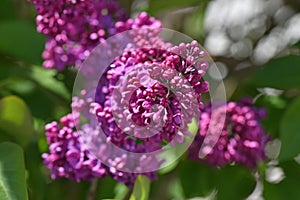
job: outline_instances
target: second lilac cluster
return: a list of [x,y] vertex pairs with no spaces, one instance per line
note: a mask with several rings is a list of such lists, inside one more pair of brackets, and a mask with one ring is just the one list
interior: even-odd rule
[[[243,165],[249,168],[255,168],[259,162],[267,159],[265,152],[265,145],[269,138],[265,133],[260,121],[262,119],[266,116],[265,110],[260,108],[255,108],[251,99],[244,99],[239,102],[229,102],[225,104],[221,104],[214,109],[212,109],[211,104],[204,108],[199,121],[199,131],[193,143],[190,148],[189,154],[192,159],[197,160],[201,160],[198,155],[206,155],[204,161],[213,166],[223,166],[234,163]],[[214,146],[205,143],[205,141],[214,141]],[[223,120],[225,116],[225,123],[221,123]]]

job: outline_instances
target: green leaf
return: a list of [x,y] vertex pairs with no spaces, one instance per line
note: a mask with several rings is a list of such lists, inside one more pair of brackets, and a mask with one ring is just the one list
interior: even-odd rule
[[292,159],[300,153],[300,136],[299,132],[300,128],[300,97],[297,98],[297,99],[293,101],[284,114],[280,125],[280,138],[282,142],[281,151],[279,157],[280,161],[290,160]]
[[300,48],[300,39],[298,42],[293,45],[294,46],[298,48]]
[[189,7],[193,6],[200,5],[209,1],[210,0],[184,0],[186,1],[178,0],[167,0],[163,1],[157,0],[150,0],[149,3],[149,12],[153,14],[159,13],[159,12],[172,9],[178,8]]
[[[46,177],[44,173],[42,171],[42,167],[45,167],[40,163],[42,163],[42,159],[41,154],[37,146],[37,145],[36,141],[32,140],[26,147],[24,150],[25,164],[26,168],[27,176],[28,198],[31,199],[45,199],[45,195],[46,187],[48,190],[49,186],[46,182]],[[46,138],[44,137],[39,137],[42,138]]]
[[[158,174],[164,174],[168,173],[172,171],[176,168],[179,163],[180,159],[173,159],[173,162],[172,162],[168,165],[167,166],[162,168],[158,170]],[[176,156],[176,155],[169,153],[165,156],[173,157],[172,158],[175,156]]]
[[14,3],[16,2],[9,0],[1,0],[0,13],[0,19],[2,20],[11,19],[16,17],[16,10],[14,6]]
[[209,166],[198,162],[194,162],[187,160],[179,164],[179,173],[180,179],[183,189],[186,198],[190,198],[200,196],[206,196],[210,194],[215,188],[216,187],[215,183],[216,177],[216,170]]
[[136,180],[135,184],[134,185],[133,192],[130,198],[130,200],[147,200],[149,195],[150,185],[150,181],[146,176],[140,175],[139,175]]
[[279,137],[279,131],[280,123],[273,123],[276,122],[280,122],[282,118],[282,112],[283,114],[286,108],[287,100],[283,98],[280,96],[261,96],[263,97],[259,97],[255,104],[257,107],[261,107],[266,109],[267,111],[267,118],[262,120],[261,122],[265,129],[265,132],[268,133],[277,138]]
[[179,167],[180,178],[185,195],[186,199],[190,198],[199,197],[207,197],[211,195],[216,191],[218,200],[241,199],[245,199],[249,195],[250,195],[254,188],[256,183],[252,176],[251,171],[242,167],[238,166],[228,166],[221,168],[214,168],[208,165],[202,163],[196,162],[186,161]]
[[283,200],[281,199],[298,200],[299,198],[299,190],[300,170],[300,165],[298,164],[294,161],[287,161],[289,162],[284,162],[280,164],[280,166],[283,170],[286,178],[282,181],[280,183],[276,184],[269,183],[265,181],[264,184],[264,189],[263,193],[266,200]]
[[23,152],[21,148],[17,144],[9,143],[5,142],[0,144],[0,200],[28,200],[26,185],[25,176],[25,170]]
[[40,85],[49,90],[57,94],[66,99],[70,99],[71,97],[71,96],[65,85],[61,82],[54,78],[54,77],[56,74],[56,70],[46,70],[39,66],[33,66],[31,67],[32,71],[30,75],[31,79],[35,81]]
[[219,200],[240,199],[245,199],[251,194],[255,187],[256,183],[255,179],[252,175],[250,170],[240,166],[228,166],[218,171],[216,180],[217,198]]
[[199,41],[203,41],[204,33],[203,29],[204,25],[205,10],[206,6],[204,3],[203,5],[199,6],[193,11],[190,12],[184,21],[183,25],[184,33],[186,33],[191,37]]
[[[158,170],[158,173],[161,174],[165,174],[170,172],[176,168],[180,161],[183,157],[179,157],[182,156],[182,152],[185,151],[186,146],[179,146],[177,147],[171,149],[173,150],[169,151],[166,151],[160,154],[161,158],[164,158],[165,162],[170,164],[165,166]],[[188,124],[188,131],[194,136],[192,137],[186,137],[186,142],[192,142],[192,140],[198,131],[198,123],[196,119],[194,118],[193,118],[191,123]]]
[[191,134],[196,135],[197,131],[198,133],[198,127],[199,129],[198,125],[198,121],[194,118],[193,118],[191,123],[189,124],[188,125],[188,130]]
[[67,89],[65,82],[66,80],[70,81],[70,86],[74,79],[65,76],[64,80],[60,80],[56,78],[57,72],[54,70],[46,70],[39,66],[20,66],[15,63],[11,63],[7,61],[0,60],[0,65],[4,66],[0,68],[0,89],[1,87],[0,94],[2,96],[6,96],[12,94],[22,97],[27,104],[31,111],[34,117],[48,121],[61,116],[70,111],[70,107],[71,95],[72,89]]
[[271,60],[271,61],[266,64],[255,74],[254,75],[252,81],[251,79],[251,83],[257,87],[270,87],[280,89],[300,88],[300,77],[299,79],[300,69],[299,65],[300,61],[300,56],[290,55],[288,56],[287,56]]
[[9,137],[21,145],[24,146],[26,145],[33,134],[34,133],[33,126],[33,122],[30,111],[23,100],[15,96],[7,96],[0,100],[0,129],[6,133]]
[[[110,177],[105,177],[100,180],[97,192],[97,200],[107,199],[111,199],[113,196],[115,199],[115,195],[118,195],[118,191],[116,191],[117,186],[117,182],[113,179]],[[121,198],[116,198],[119,199],[123,199]]]
[[2,21],[0,24],[0,38],[2,38],[0,41],[0,52],[5,55],[8,55],[18,60],[25,61],[31,63],[41,63],[41,54],[44,47],[44,39],[42,35],[37,32],[34,25],[23,21]]
[[114,190],[115,191],[115,195],[114,199],[125,199],[125,198],[129,191],[128,187],[124,184],[118,183],[120,184],[117,184]]
[[170,199],[185,199],[184,196],[185,196],[184,193],[181,182],[179,178],[180,177],[174,177],[174,179],[171,179],[170,183],[169,184],[166,192],[167,192]]

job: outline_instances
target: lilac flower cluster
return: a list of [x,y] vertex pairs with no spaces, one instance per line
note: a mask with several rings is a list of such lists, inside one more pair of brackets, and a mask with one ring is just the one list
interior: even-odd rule
[[[90,111],[87,111],[81,108],[91,105],[91,107],[95,106],[95,103],[91,102],[91,98],[87,96],[86,91],[82,91],[82,98],[75,97],[73,98],[72,107],[73,112],[65,117],[61,118],[61,126],[56,121],[46,125],[46,134],[49,147],[49,153],[43,154],[44,163],[51,171],[51,177],[54,179],[60,177],[70,178],[78,181],[85,180],[90,180],[94,178],[100,178],[108,174],[120,182],[124,183],[131,187],[139,173],[147,176],[152,180],[156,178],[156,172],[138,173],[130,173],[117,170],[113,165],[114,162],[119,163],[124,158],[116,156],[110,166],[105,166],[98,158],[85,148],[85,146],[82,140],[80,140],[81,132],[76,130],[75,126],[79,124],[80,119],[79,118],[80,115],[88,115]],[[136,19],[131,19],[125,22],[123,26],[127,29],[131,29],[138,25],[150,31],[150,27],[155,33],[157,28],[161,27],[161,23],[157,20],[142,12]],[[134,36],[137,40],[140,35],[140,39],[135,41],[144,41],[148,40],[142,36],[152,37],[153,41],[157,44],[156,47],[160,47],[167,44],[153,34],[151,35],[151,31],[147,32],[143,32],[143,31]],[[124,144],[130,149],[136,152],[140,152],[145,149],[143,145],[138,145],[133,141],[127,140]],[[81,128],[88,132],[94,132],[96,137],[100,133],[88,124],[84,124]],[[41,27],[48,27],[47,23],[46,25],[37,28],[42,32],[46,33],[50,37],[56,35],[56,31],[52,32]],[[149,164],[149,162],[154,163],[148,158],[142,157],[140,166]],[[121,26],[119,21],[115,32],[113,32],[112,28],[110,34],[125,30],[120,28]],[[66,34],[69,32],[63,31],[66,27],[61,27],[63,33]],[[53,48],[58,49],[57,44],[55,43]],[[101,141],[102,146],[106,141]],[[70,51],[66,51],[62,53],[70,53]],[[63,66],[67,63],[63,63],[59,66]],[[40,1],[33,1],[36,4]],[[41,7],[45,6],[45,1]],[[38,10],[42,8],[37,6]],[[52,60],[54,56],[50,56]],[[118,140],[122,140],[121,136]],[[77,32],[82,33],[82,30]],[[80,40],[83,41],[84,37]],[[82,49],[87,47],[82,47]]]
[[[114,154],[106,143],[110,141],[128,152],[141,153],[156,151],[169,142],[180,143],[184,142],[186,136],[191,136],[188,131],[187,126],[198,109],[201,102],[201,94],[208,91],[208,83],[201,79],[208,67],[208,63],[204,61],[198,62],[206,56],[199,48],[198,42],[194,42],[173,47],[158,36],[161,30],[161,22],[145,13],[140,13],[136,19],[121,20],[113,26],[113,20],[124,19],[123,15],[118,12],[116,4],[102,0],[72,1],[60,1],[55,5],[48,1],[33,0],[39,15],[37,16],[38,30],[49,37],[43,56],[45,60],[44,65],[48,68],[56,68],[60,70],[69,65],[80,64],[89,54],[92,48],[101,42],[105,43],[104,39],[110,35],[128,30],[134,30],[129,37],[132,43],[128,44],[122,55],[116,58],[106,70],[98,84],[95,103],[86,91],[82,91],[82,97],[74,97],[72,104],[72,113],[62,118],[60,124],[54,121],[46,126],[46,134],[50,152],[43,155],[45,165],[51,170],[52,178],[64,177],[74,179],[78,181],[104,177],[106,175],[110,175],[116,180],[131,186],[139,174],[143,174],[152,179],[156,178],[156,173],[149,170],[149,166],[159,166],[161,163],[146,155],[141,156],[138,163],[132,163],[135,167],[137,173],[132,173],[120,170],[119,166],[124,166],[128,159],[125,155]],[[96,145],[101,155],[105,158],[108,154],[114,159],[108,159],[107,167],[99,159],[98,155],[86,148],[86,144],[82,140],[85,136],[84,132],[91,133],[89,141],[95,142],[100,145]],[[80,123],[80,117],[88,116],[93,113],[107,138],[105,142],[99,136],[99,127]],[[122,106],[112,105],[110,99],[116,95]],[[117,85],[121,81],[126,81],[125,85]],[[130,121],[134,122],[129,126],[125,127]],[[79,124],[82,130],[75,129]],[[82,109],[90,106],[90,110]],[[116,114],[119,120],[115,121]],[[109,14],[116,12],[115,16]],[[147,132],[142,128],[147,127]]]
[[[200,50],[196,41],[189,44],[183,44],[173,47],[168,50],[152,48],[143,48],[126,51],[109,66],[99,82],[95,101],[100,104],[96,111],[97,116],[104,132],[111,142],[128,151],[135,152],[151,152],[160,149],[163,142],[183,143],[186,136],[190,136],[187,126],[195,115],[195,111],[199,110],[199,106],[201,94],[208,91],[208,83],[201,79],[208,67],[208,62],[196,62],[196,60],[205,56],[204,52]],[[196,97],[197,103],[193,104]],[[130,135],[134,137],[128,137]]]
[[51,178],[55,179],[59,177],[62,177],[70,179],[75,179],[76,181],[87,180],[91,180],[95,178],[95,177],[100,178],[104,177],[108,173],[104,165],[84,148],[80,142],[78,133],[75,130],[75,123],[78,123],[78,119],[72,114],[68,114],[60,119],[61,127],[57,122],[53,122],[46,125],[46,133],[47,141],[49,145],[49,153],[44,153],[42,156],[44,160],[45,165],[51,170]]
[[[119,182],[126,184],[128,187],[132,187],[137,177],[140,173],[131,173],[119,171],[112,167],[106,166],[94,155],[87,149],[80,138],[80,133],[75,129],[75,125],[79,123],[79,113],[74,112],[65,116],[60,119],[60,124],[55,121],[46,125],[46,136],[49,147],[49,153],[44,153],[42,156],[44,160],[44,164],[51,170],[51,179],[64,178],[73,179],[79,182],[84,180],[86,181],[90,181],[96,178],[102,178],[107,175],[110,175],[111,177]],[[87,132],[96,131],[88,124],[86,124],[81,127]],[[141,174],[148,176],[151,180],[156,179],[156,175],[154,172],[143,173]],[[85,102],[81,99],[77,99],[72,103],[78,105]]]
[[83,1],[79,0],[61,0],[57,1],[51,0],[28,0],[35,4],[37,15],[36,20],[38,33],[39,32],[47,36],[47,40],[43,56],[45,60],[43,64],[45,68],[54,68],[61,70],[68,66],[80,65],[83,60],[89,55],[91,50],[106,38],[113,34],[118,33],[114,25],[116,21],[125,21],[126,17],[125,12],[119,8],[117,3],[113,1],[101,0],[87,0]]
[[[256,167],[259,162],[267,159],[265,152],[265,145],[269,138],[264,132],[264,130],[260,122],[261,119],[265,118],[266,113],[264,109],[254,107],[251,99],[246,98],[238,102],[229,102],[226,104],[222,104],[212,111],[211,105],[204,108],[199,121],[199,131],[193,143],[190,147],[189,156],[195,160],[199,160],[199,153],[206,155],[204,161],[213,166],[224,166],[228,164],[234,163],[243,165],[251,169]],[[204,144],[204,140],[212,140],[216,141],[215,146],[212,146]],[[225,123],[220,125],[221,117],[225,117]],[[220,129],[217,129],[221,125],[221,133],[218,133]],[[203,145],[203,148],[199,148]]]
[[125,21],[120,21],[115,24],[115,27],[118,33],[128,30],[135,29],[141,29],[145,28],[150,29],[158,29],[162,27],[162,23],[158,20],[153,17],[150,17],[146,12],[142,12],[134,19],[131,18]]

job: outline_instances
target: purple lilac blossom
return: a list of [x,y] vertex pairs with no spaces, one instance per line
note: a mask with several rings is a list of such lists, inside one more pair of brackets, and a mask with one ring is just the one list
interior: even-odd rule
[[[118,181],[132,186],[138,174],[144,174],[152,180],[156,177],[156,172],[143,173],[148,166],[161,164],[150,157],[142,156],[136,168],[138,173],[131,173],[118,170],[116,166],[124,165],[127,158],[120,155],[112,155],[105,146],[105,141],[96,139],[99,133],[98,126],[90,126],[91,124],[80,125],[83,130],[77,131],[75,127],[79,120],[79,116],[88,116],[92,113],[97,116],[99,124],[109,140],[120,147],[130,152],[150,152],[161,148],[162,143],[168,142],[181,143],[185,140],[185,136],[190,136],[186,126],[192,120],[193,112],[199,109],[201,102],[201,94],[208,91],[208,83],[202,79],[208,67],[208,63],[204,61],[197,61],[205,57],[205,53],[198,48],[198,43],[194,42],[173,47],[158,37],[161,26],[160,22],[143,12],[135,19],[130,19],[125,22],[117,22],[116,27],[116,33],[131,29],[136,31],[134,35],[134,44],[129,44],[122,55],[118,57],[107,69],[104,76],[100,80],[95,102],[87,95],[88,89],[82,92],[82,97],[74,97],[72,104],[73,113],[66,117],[76,121],[69,120],[65,121],[63,117],[60,127],[56,121],[46,126],[46,133],[49,147],[49,153],[43,154],[44,162],[51,171],[53,178],[63,177],[76,179],[77,181],[98,178],[108,174]],[[157,123],[152,132],[153,136],[146,138],[141,137],[142,132],[132,127],[137,133],[138,140],[127,136],[114,121],[115,107],[110,104],[109,98],[113,96],[114,91],[119,91],[121,95],[129,91],[127,87],[120,87],[119,90],[113,90],[121,79],[134,83],[139,82],[141,86],[135,90],[129,98],[130,106],[129,110],[132,121],[140,126],[147,126],[154,118]],[[102,145],[98,150],[104,155],[114,156],[110,161],[109,166],[104,166],[91,152],[87,151],[79,136],[86,137],[81,132],[92,132],[90,140]],[[59,138],[60,132],[66,129],[69,134],[60,138],[59,142],[52,140],[52,136]],[[130,76],[124,76],[133,69],[142,69],[147,68],[140,73],[134,73]],[[101,166],[102,174],[92,171]],[[146,81],[143,72],[147,72],[145,76],[157,82]],[[87,163],[91,159],[93,165],[86,166],[80,163]],[[197,105],[192,105],[193,99],[197,99]],[[189,93],[188,87],[191,87],[194,93]],[[121,113],[121,119],[129,113]],[[182,125],[184,131],[177,131]],[[90,106],[90,110],[82,109]],[[128,98],[123,98],[124,103]],[[80,176],[79,172],[85,174]],[[166,83],[169,88],[163,85]]]
[[46,132],[47,143],[49,144],[49,153],[44,153],[42,156],[44,160],[44,164],[51,170],[51,178],[54,179],[61,177],[72,179],[77,181],[86,180],[91,180],[95,178],[95,177],[100,178],[104,177],[107,173],[106,167],[83,147],[80,142],[78,133],[75,130],[75,123],[79,123],[74,114],[68,114],[60,119],[60,124],[56,122],[49,123],[45,126]]
[[153,17],[149,16],[146,12],[141,12],[136,18],[132,18],[128,19],[125,21],[120,21],[116,22],[115,27],[118,33],[128,30],[135,29],[139,29],[148,28],[156,30],[162,27],[162,23],[158,20]]
[[58,70],[62,70],[67,66],[79,66],[82,62],[90,53],[90,51],[109,36],[118,33],[114,25],[116,21],[124,21],[127,19],[124,10],[120,9],[117,3],[113,1],[103,0],[87,0],[83,1],[79,0],[61,0],[57,1],[51,0],[28,0],[34,4],[38,15],[36,16],[37,31],[47,36],[47,40],[44,51],[42,55],[45,60],[43,64],[45,68],[55,68]]
[[[166,143],[170,143],[174,145],[184,143],[186,137],[192,137],[188,130],[187,124],[191,123],[192,119],[196,114],[201,104],[201,94],[208,92],[208,83],[202,79],[209,65],[206,61],[198,62],[205,57],[205,53],[199,49],[199,44],[195,41],[189,44],[180,44],[179,46],[169,47],[169,44],[163,45],[162,41],[157,40],[156,47],[168,48],[168,50],[157,48],[129,48],[108,67],[99,81],[95,97],[94,110],[108,141],[128,152],[138,153],[146,153],[159,152]],[[162,161],[145,156],[145,160],[149,161],[147,165],[143,159],[139,160],[137,165],[140,171],[147,171],[147,168],[153,169],[152,165],[158,165]],[[125,166],[131,166],[127,162],[129,153],[123,159],[121,155],[116,156],[121,160],[116,160],[113,164]],[[96,141],[92,146],[98,146]],[[121,177],[115,177],[119,182]],[[114,174],[114,170],[109,172]]]
[[[208,83],[201,79],[208,67],[208,62],[196,62],[197,59],[205,56],[203,52],[198,47],[198,43],[194,41],[190,44],[182,44],[178,46],[172,47],[168,50],[152,48],[144,48],[131,50],[125,52],[110,65],[100,80],[96,94],[96,101],[99,105],[96,114],[102,126],[104,132],[113,143],[129,151],[138,152],[151,152],[161,148],[161,143],[165,142],[169,143],[176,137],[178,143],[183,143],[185,135],[189,135],[187,128],[187,124],[191,122],[195,110],[199,110],[199,106],[201,94],[208,91]],[[154,128],[150,130],[147,138],[147,132],[139,131],[140,127],[148,126],[152,121]],[[132,130],[133,134],[138,140],[128,136],[125,129]],[[185,93],[189,86],[193,88],[193,93]],[[197,106],[191,104],[195,98],[199,101]],[[178,131],[181,126],[185,126],[185,132]],[[123,86],[118,83],[122,80],[127,83]],[[117,98],[115,105],[111,98]],[[129,126],[131,120],[134,124],[133,127]],[[136,145],[134,147],[128,146],[127,143]],[[157,106],[154,110],[150,110],[153,106]],[[115,118],[120,119],[116,124]],[[179,99],[184,102],[181,105]],[[121,125],[124,124],[124,128],[120,128]],[[182,58],[183,54],[187,59]],[[195,60],[191,59],[193,55]],[[121,109],[120,113],[117,109]],[[113,115],[117,112],[117,116]]]
[[[45,153],[42,155],[45,164],[51,171],[51,177],[54,179],[63,177],[65,178],[74,179],[78,181],[85,180],[91,180],[95,178],[100,178],[107,174],[111,175],[115,179],[120,182],[124,183],[129,186],[132,186],[136,178],[140,173],[131,173],[118,171],[113,167],[104,166],[98,159],[85,149],[85,146],[80,139],[80,132],[76,131],[75,125],[80,123],[79,115],[88,116],[90,111],[86,111],[83,107],[90,105],[92,110],[93,104],[90,97],[88,97],[86,90],[81,93],[82,98],[77,97],[73,97],[72,105],[71,105],[73,112],[69,114],[61,119],[61,126],[58,122],[53,122],[46,125],[46,135],[49,146],[49,153]],[[148,29],[150,27],[154,28],[161,27],[161,23],[157,20],[142,13],[137,17],[145,20],[142,22],[146,24],[142,27]],[[37,9],[40,15],[47,14],[43,9],[47,2],[33,1],[37,6]],[[98,133],[96,129],[86,124],[82,126],[86,131],[95,133],[94,134],[96,138]],[[156,178],[156,173],[153,172],[142,173],[147,176],[152,180]],[[52,44],[49,42],[45,45],[52,45],[51,49],[57,48],[55,38]],[[54,36],[56,32],[53,33],[48,30],[44,30],[49,37]],[[153,41],[155,40],[158,45],[163,43],[160,38],[156,37]],[[42,27],[48,24],[42,25],[38,28],[41,33],[42,31]],[[129,26],[129,19],[126,23],[129,29],[134,28]],[[142,159],[145,165],[150,162]],[[140,33],[150,37],[147,33],[144,32]],[[112,28],[110,34],[113,34],[114,28]],[[139,20],[135,19],[130,20],[138,22]],[[68,53],[68,51],[60,53],[64,54]],[[76,52],[74,58],[78,58]],[[63,66],[67,63],[63,63],[59,66]],[[117,32],[121,32],[120,28]],[[41,15],[36,18],[41,18]],[[151,24],[157,24],[154,26]],[[116,158],[117,161],[120,158]]]
[[[109,175],[118,182],[126,184],[128,187],[132,187],[138,175],[142,174],[147,176],[151,180],[156,179],[156,173],[152,172],[144,173],[131,173],[119,171],[112,167],[105,166],[102,162],[86,149],[80,138],[80,132],[76,130],[75,126],[79,121],[79,114],[75,112],[64,116],[60,120],[60,124],[55,121],[45,125],[47,142],[49,145],[49,152],[41,154],[45,164],[50,170],[52,179],[62,178],[73,179],[78,182],[83,181],[90,181],[96,178],[102,178],[107,175]],[[81,127],[90,134],[93,130],[96,134],[100,133],[88,124],[85,124]],[[82,99],[77,98],[72,105],[77,107],[77,109],[84,103]],[[101,143],[102,147],[105,147],[105,143]],[[120,158],[116,158],[116,160],[120,160]]]
[[[214,114],[212,115],[211,104],[205,107],[202,111],[199,123],[199,130],[194,141],[189,150],[189,157],[194,160],[199,161],[203,161],[215,167],[234,163],[243,165],[251,169],[256,167],[260,161],[263,161],[267,159],[265,152],[265,147],[266,143],[270,138],[266,135],[262,126],[260,120],[266,117],[266,111],[262,108],[257,108],[253,106],[252,98],[245,98],[238,102],[229,102],[226,104],[222,104],[217,108],[213,110]],[[217,140],[216,144],[212,147],[208,145],[203,144],[205,137],[210,137],[211,140]],[[214,127],[220,126],[219,120],[222,116],[226,115],[221,134],[216,133],[219,129]],[[199,158],[199,153],[206,155],[206,156],[203,160]],[[204,152],[199,152],[201,146],[204,145],[201,149]],[[225,105],[226,109],[223,109]]]

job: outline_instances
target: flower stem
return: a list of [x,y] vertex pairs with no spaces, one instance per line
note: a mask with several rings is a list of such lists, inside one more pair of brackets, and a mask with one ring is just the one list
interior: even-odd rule
[[92,181],[94,182],[92,182],[88,193],[87,200],[96,200],[96,192],[98,184],[98,180],[97,178]]

